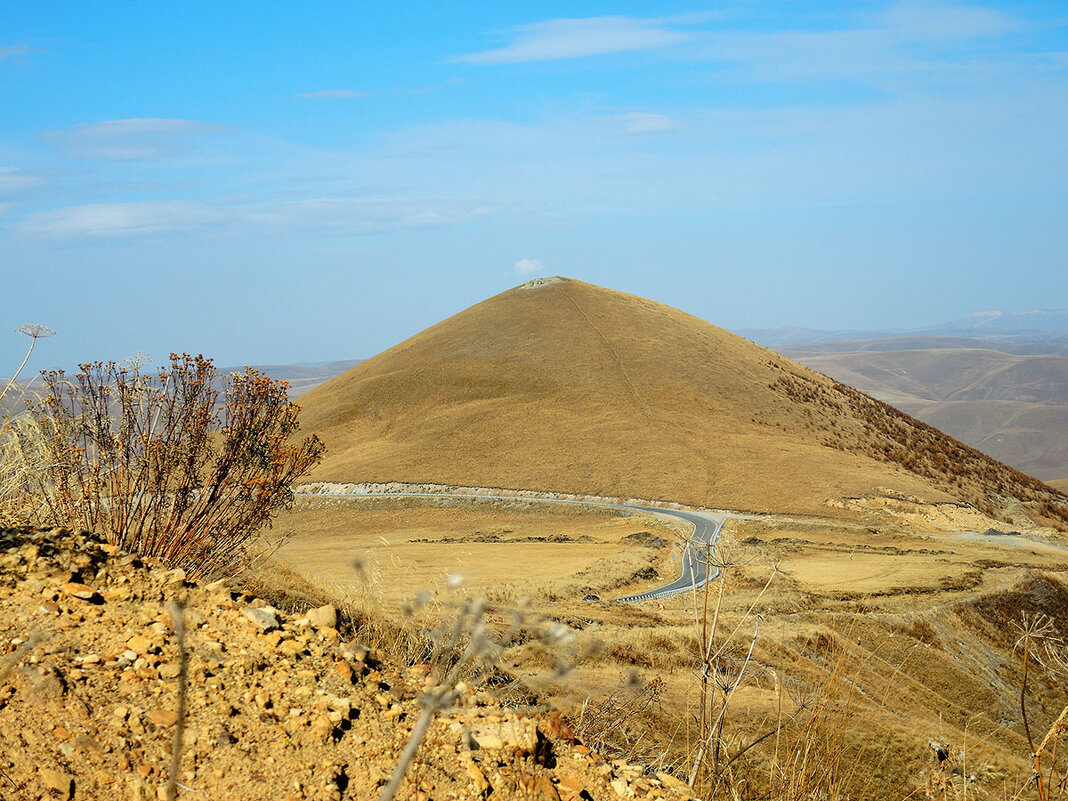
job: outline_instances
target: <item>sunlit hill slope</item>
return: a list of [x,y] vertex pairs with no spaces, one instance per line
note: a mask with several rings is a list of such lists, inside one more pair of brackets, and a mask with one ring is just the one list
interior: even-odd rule
[[303,397],[305,429],[318,432],[330,448],[313,481],[419,481],[641,497],[731,508],[802,513],[826,512],[828,500],[902,494],[930,502],[962,501],[1002,517],[1041,516],[1047,523],[1062,522],[1061,497],[1037,480],[1013,470],[875,400],[700,319],[655,302],[573,280],[547,278],[497,295],[428,329],[331,380]]

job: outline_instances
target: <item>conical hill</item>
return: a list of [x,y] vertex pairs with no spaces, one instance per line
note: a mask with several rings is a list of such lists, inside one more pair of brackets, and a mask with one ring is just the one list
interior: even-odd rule
[[994,515],[1046,507],[1046,522],[1063,495],[856,391],[751,342],[676,309],[646,299],[568,279],[541,279],[492,297],[362,363],[302,397],[304,428],[319,433],[330,450],[312,480],[425,482],[636,497],[764,512],[823,513],[846,498],[907,496],[929,502],[966,502]]

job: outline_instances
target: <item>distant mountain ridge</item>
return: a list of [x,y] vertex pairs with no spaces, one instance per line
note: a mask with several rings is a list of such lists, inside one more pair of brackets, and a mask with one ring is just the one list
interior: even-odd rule
[[[250,365],[253,369],[262,372],[272,379],[286,381],[289,385],[289,398],[296,398],[334,377],[341,374],[362,362],[362,358],[353,360],[339,360],[290,364]],[[221,374],[226,375],[233,372],[241,372],[246,368],[230,366],[219,368]]]
[[815,344],[832,342],[947,337],[975,339],[1015,345],[1038,344],[1048,347],[1068,349],[1068,310],[1049,310],[1015,311],[990,310],[971,313],[964,317],[917,329],[857,330],[827,330],[798,327],[782,327],[770,329],[739,329],[736,333],[768,347]]
[[1019,469],[1043,479],[1068,478],[1068,348],[1033,343],[1004,343],[986,339],[943,337],[894,337],[879,339],[790,345],[779,348],[783,353],[812,368],[890,404]]
[[1068,310],[1047,310],[1013,311],[990,310],[971,313],[963,318],[932,327],[929,331],[972,331],[1018,333],[1035,332],[1068,333]]

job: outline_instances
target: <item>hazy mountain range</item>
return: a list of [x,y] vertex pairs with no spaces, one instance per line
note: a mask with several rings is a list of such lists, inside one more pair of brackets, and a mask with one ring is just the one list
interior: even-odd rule
[[1040,352],[1068,351],[1068,310],[1004,311],[1000,309],[972,313],[965,317],[918,329],[856,330],[825,330],[795,327],[783,327],[772,329],[740,329],[737,333],[767,347],[834,342],[868,340],[948,338],[985,341],[1007,345],[1038,345],[1044,349]]

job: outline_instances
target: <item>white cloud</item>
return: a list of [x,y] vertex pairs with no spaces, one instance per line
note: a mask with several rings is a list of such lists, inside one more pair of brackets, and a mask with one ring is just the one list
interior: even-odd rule
[[485,217],[492,211],[487,204],[454,199],[416,199],[403,197],[363,198],[310,197],[298,200],[257,202],[237,201],[233,197],[202,201],[157,201],[93,204],[56,209],[25,216],[16,227],[20,234],[34,238],[63,239],[87,238],[101,239],[165,234],[213,225],[229,231],[299,231],[302,235],[340,236],[369,234],[402,229],[435,227],[461,223]]
[[360,91],[341,89],[335,89],[331,90],[325,90],[299,93],[297,96],[305,99],[351,99],[368,97],[371,93]]
[[17,59],[33,52],[31,47],[24,45],[9,45],[0,47],[0,62],[10,59]]
[[24,219],[20,227],[21,232],[33,236],[56,238],[75,238],[79,237],[108,238],[158,234],[215,221],[221,216],[217,211],[203,204],[184,201],[151,201],[136,203],[96,204],[58,209],[31,215]]
[[358,198],[312,197],[286,202],[261,204],[235,211],[243,222],[268,227],[275,230],[291,227],[305,232],[313,231],[326,235],[357,235],[401,229],[435,227],[466,222],[487,216],[491,209],[485,203],[446,198],[370,197]]
[[35,187],[41,184],[41,180],[35,176],[29,175],[15,168],[0,167],[0,196],[9,195],[13,195]]
[[961,39],[978,38],[1001,35],[1017,27],[1017,22],[1013,17],[993,9],[953,2],[930,2],[926,0],[905,0],[889,8],[881,15],[880,21],[908,36],[937,39]]
[[199,135],[227,130],[224,126],[192,120],[155,118],[131,118],[79,125],[63,130],[44,132],[43,138],[70,157],[84,159],[97,159],[111,161],[152,160],[183,154],[190,150],[189,140]]
[[678,120],[666,115],[655,113],[634,111],[604,117],[607,121],[619,125],[622,133],[635,135],[657,133],[675,130],[681,127]]
[[477,64],[501,64],[578,58],[590,56],[629,52],[658,48],[683,42],[692,38],[692,34],[669,27],[665,20],[615,16],[549,20],[515,27],[510,31],[513,41],[500,48],[458,56],[451,60]]
[[528,258],[522,258],[515,262],[514,269],[520,275],[531,275],[536,273],[545,272],[546,268],[542,261],[538,259]]

